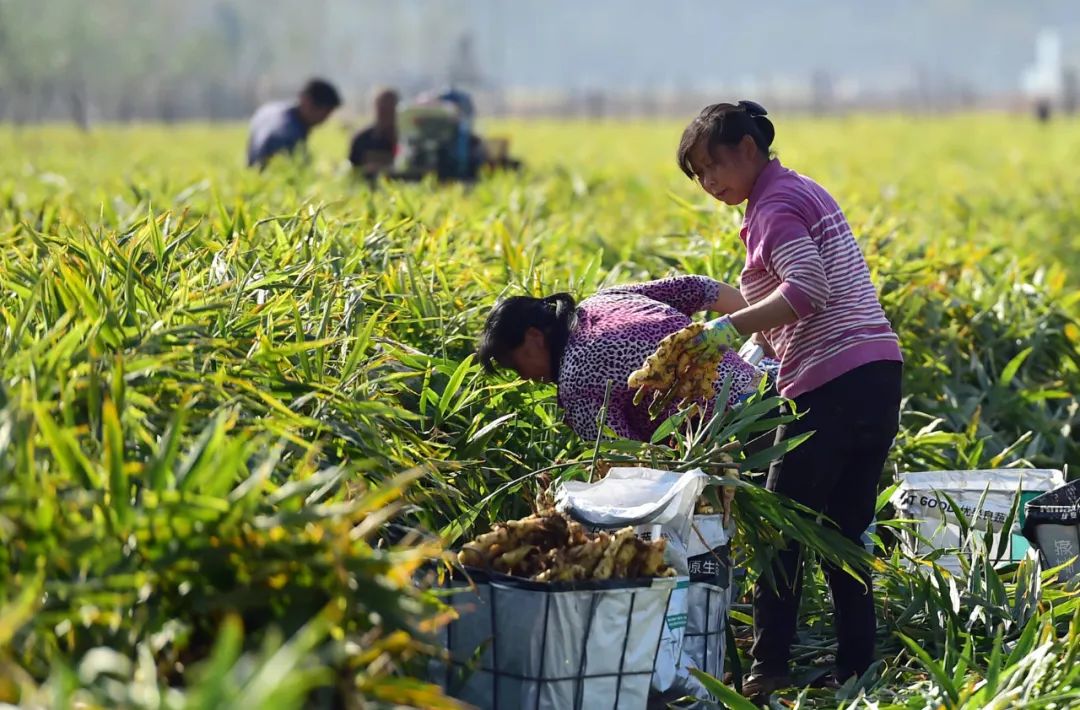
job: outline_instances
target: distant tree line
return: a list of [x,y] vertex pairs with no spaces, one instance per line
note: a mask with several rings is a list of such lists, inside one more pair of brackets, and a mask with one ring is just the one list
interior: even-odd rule
[[[275,10],[283,0],[261,0],[257,3],[223,0],[0,0],[0,120],[23,122],[69,119],[85,127],[93,120],[162,120],[238,118],[247,114],[261,94],[280,88],[267,83],[267,75],[287,64],[288,56],[276,56],[269,50],[273,43],[244,41],[246,36],[281,35]],[[303,33],[296,37],[286,37],[290,55],[304,52]]]

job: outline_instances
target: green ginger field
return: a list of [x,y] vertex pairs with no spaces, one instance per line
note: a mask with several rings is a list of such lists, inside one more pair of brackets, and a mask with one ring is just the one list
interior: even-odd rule
[[[63,126],[0,131],[0,701],[28,707],[140,708],[454,707],[421,677],[442,610],[412,583],[420,565],[439,552],[435,540],[386,544],[386,523],[393,519],[440,535],[444,546],[529,510],[543,480],[587,474],[587,463],[529,476],[558,462],[591,461],[595,442],[580,441],[558,420],[553,387],[484,377],[469,355],[486,312],[501,294],[569,290],[581,298],[603,286],[679,273],[704,273],[734,283],[742,262],[738,212],[712,202],[678,171],[673,156],[681,124],[511,123],[484,128],[509,136],[527,171],[487,177],[474,187],[355,183],[340,165],[347,135],[336,125],[315,135],[312,167],[280,163],[262,175],[242,168],[242,127],[103,127],[85,135]],[[779,120],[776,148],[784,163],[822,182],[839,199],[863,247],[907,360],[902,428],[881,486],[885,491],[893,471],[1080,465],[1080,122],[1038,125],[1023,116]],[[879,665],[861,689],[791,691],[784,708],[1080,708],[1080,605],[1072,591],[1037,579],[1031,560],[994,569],[976,554],[967,573],[949,578],[927,561],[924,574],[902,571],[890,535],[881,535],[879,587]],[[804,669],[828,662],[831,608],[819,573],[809,580],[797,657]],[[753,575],[764,530],[748,513],[762,502],[743,490],[736,499],[741,541]],[[649,457],[685,460],[695,452],[650,447]],[[642,455],[629,446],[604,444],[602,455]],[[736,605],[735,621],[746,622],[749,607]]]

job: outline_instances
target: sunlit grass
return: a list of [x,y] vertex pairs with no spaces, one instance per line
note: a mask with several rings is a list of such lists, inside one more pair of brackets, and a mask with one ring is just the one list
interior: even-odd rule
[[[432,549],[375,545],[389,515],[449,537],[528,510],[538,483],[528,473],[594,452],[560,423],[552,388],[484,378],[468,356],[485,312],[501,293],[569,289],[582,297],[607,284],[691,271],[734,281],[741,265],[737,212],[712,203],[677,171],[672,155],[681,124],[508,122],[485,127],[508,136],[528,167],[521,175],[494,175],[471,187],[357,183],[342,166],[347,134],[334,125],[315,134],[310,167],[281,164],[260,175],[243,169],[243,127],[102,127],[85,136],[65,127],[0,130],[0,701],[55,696],[136,707],[227,705],[248,691],[290,708],[337,692],[432,707],[431,690],[407,685],[435,610],[413,591],[410,573]],[[779,120],[777,148],[785,163],[818,179],[838,197],[860,239],[907,357],[903,427],[890,463],[904,470],[1078,463],[1077,414],[1080,277],[1080,124],[1039,126],[1011,116]],[[1034,707],[1074,687],[1075,601],[1059,592],[1031,588],[1029,566],[956,582],[898,572],[881,576],[883,675],[869,691],[885,706]],[[827,601],[819,579],[808,587],[804,639],[811,665],[828,652]],[[685,460],[712,447],[701,441],[685,450],[648,454]],[[837,697],[813,691],[802,706],[836,707]],[[742,509],[775,513],[768,502],[746,494]],[[744,519],[743,545],[758,532]]]

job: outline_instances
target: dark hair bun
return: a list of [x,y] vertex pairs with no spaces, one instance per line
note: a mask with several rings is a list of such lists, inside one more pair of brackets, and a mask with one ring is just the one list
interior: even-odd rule
[[771,122],[767,117],[768,112],[761,104],[751,100],[742,100],[736,105],[741,109],[752,119],[755,126],[762,136],[766,148],[771,145],[775,137],[775,129]]
[[576,309],[576,303],[574,298],[568,293],[563,292],[544,297],[543,302],[547,305],[553,307],[557,319],[561,321],[567,321]]
[[766,146],[771,146],[775,138],[775,129],[771,121],[764,115],[755,115],[753,118],[754,123],[764,138]]
[[766,116],[768,112],[762,105],[754,101],[748,100],[742,100],[736,105],[752,117]]

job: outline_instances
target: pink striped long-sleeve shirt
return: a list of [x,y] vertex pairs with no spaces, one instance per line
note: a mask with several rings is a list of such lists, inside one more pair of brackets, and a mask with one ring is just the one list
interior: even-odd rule
[[772,159],[757,179],[750,197],[740,235],[748,250],[739,286],[748,303],[756,303],[778,290],[799,317],[795,322],[763,333],[781,361],[778,379],[780,393],[787,397],[798,397],[862,365],[881,360],[902,361],[898,341],[879,302],[866,262],[839,205],[821,186]]

